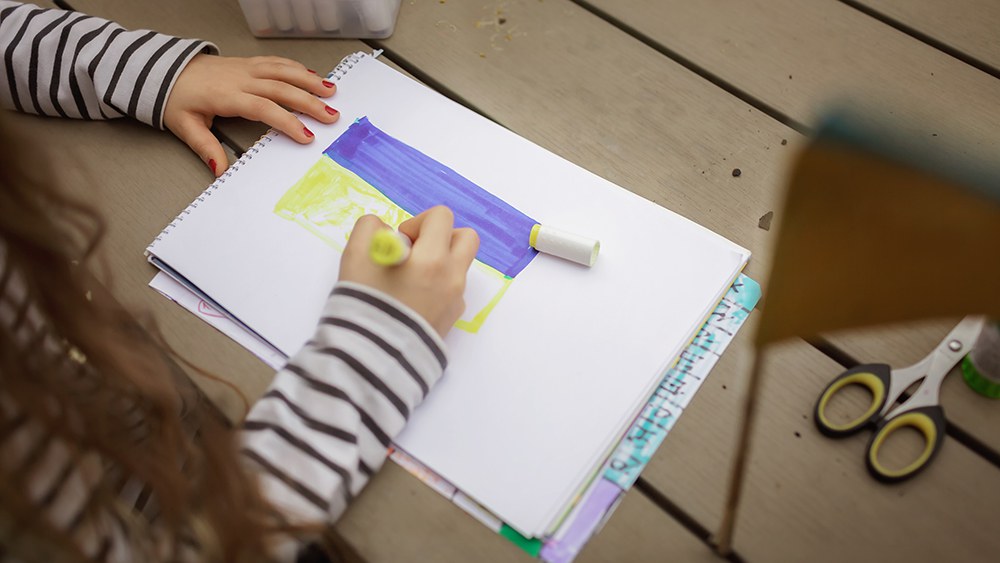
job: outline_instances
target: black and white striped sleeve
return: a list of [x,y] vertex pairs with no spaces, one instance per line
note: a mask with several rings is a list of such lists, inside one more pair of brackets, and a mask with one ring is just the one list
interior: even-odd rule
[[259,469],[265,493],[292,521],[334,521],[384,461],[391,439],[402,429],[410,414],[441,376],[447,363],[442,340],[426,321],[393,298],[362,285],[341,282],[333,289],[314,338],[279,372],[263,398],[253,407],[244,425],[243,452],[252,467]]
[[181,39],[146,30],[129,31],[112,22],[76,12],[42,8],[29,4],[0,0],[0,54],[2,58],[0,102],[5,108],[43,115],[89,119],[104,119],[127,116],[162,129],[164,106],[177,77],[191,58],[200,53],[217,53],[216,47],[206,41]]

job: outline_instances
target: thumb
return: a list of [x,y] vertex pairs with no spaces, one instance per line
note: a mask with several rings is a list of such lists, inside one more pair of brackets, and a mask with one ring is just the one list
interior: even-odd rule
[[202,116],[191,113],[186,113],[178,118],[176,122],[168,127],[177,137],[188,145],[203,161],[216,178],[228,168],[228,158],[218,139],[213,135]]

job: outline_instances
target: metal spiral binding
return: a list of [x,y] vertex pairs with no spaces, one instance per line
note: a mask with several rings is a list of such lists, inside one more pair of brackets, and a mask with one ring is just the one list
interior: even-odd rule
[[[186,208],[178,214],[176,218],[167,225],[146,249],[146,255],[150,254],[158,242],[180,223],[195,209],[218,189],[235,173],[261,150],[264,145],[272,141],[279,132],[272,130],[263,136],[252,146],[224,173],[211,184]],[[329,73],[328,77],[335,80],[339,80],[361,60],[369,55],[362,52],[357,52],[343,58],[339,64]],[[381,54],[382,50],[377,50],[370,56],[377,57]]]
[[335,80],[339,80],[363,58],[369,55],[362,52],[358,52],[345,57],[341,61],[327,76]]
[[264,145],[272,141],[276,132],[270,130],[248,149],[244,152],[242,156],[211,184],[184,209],[180,212],[176,218],[167,225],[146,249],[146,254],[150,253],[158,242],[180,223],[194,210],[217,190],[235,173],[248,162],[262,149]]

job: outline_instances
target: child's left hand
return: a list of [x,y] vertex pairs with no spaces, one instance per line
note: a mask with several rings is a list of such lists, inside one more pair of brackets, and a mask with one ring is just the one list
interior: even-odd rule
[[233,58],[202,54],[192,59],[178,77],[164,110],[164,125],[199,155],[217,178],[229,167],[228,159],[221,145],[210,130],[214,117],[240,117],[263,122],[281,131],[300,143],[312,142],[313,134],[288,108],[310,116],[324,123],[334,123],[340,114],[315,96],[330,97],[336,90],[335,86],[297,62],[278,57]]

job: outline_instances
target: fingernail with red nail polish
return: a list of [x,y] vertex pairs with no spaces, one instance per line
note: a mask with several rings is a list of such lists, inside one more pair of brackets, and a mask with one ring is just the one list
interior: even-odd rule
[[323,86],[327,87],[328,88],[333,88],[334,86],[334,84],[326,80],[323,80],[322,82]]
[[214,176],[215,175],[217,174],[217,168],[216,161],[213,159],[209,159],[208,164]]
[[307,137],[312,138],[314,137],[314,133],[310,131],[307,127],[304,127],[303,130],[304,133]]
[[316,71],[311,69],[307,69],[308,72],[313,74],[317,74]]
[[337,116],[339,113],[339,111],[329,106],[325,106],[325,110],[329,115],[333,116]]

